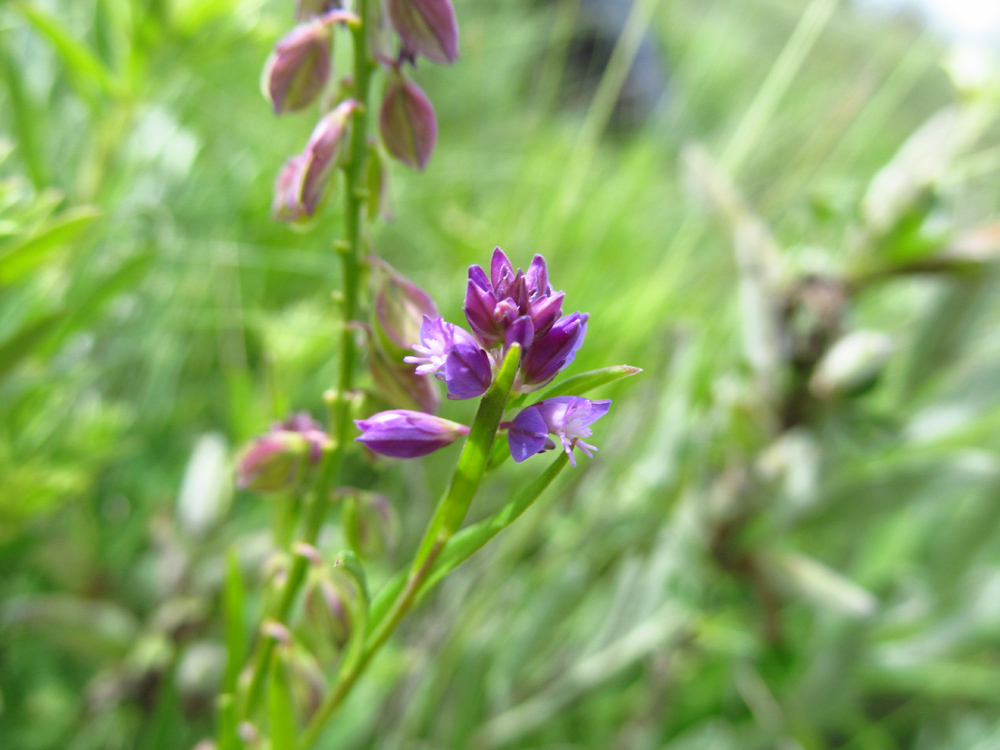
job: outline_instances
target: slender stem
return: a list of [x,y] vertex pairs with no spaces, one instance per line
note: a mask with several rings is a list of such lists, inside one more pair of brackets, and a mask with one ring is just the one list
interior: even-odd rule
[[[356,334],[352,325],[358,314],[360,292],[363,208],[366,200],[365,173],[367,155],[368,105],[372,68],[367,36],[368,0],[356,0],[356,12],[361,22],[350,27],[353,39],[353,97],[360,105],[354,114],[348,162],[344,169],[344,198],[345,238],[335,246],[341,259],[343,280],[342,309],[344,325],[341,336],[338,387],[331,410],[332,418],[329,428],[334,445],[324,453],[308,506],[300,542],[315,543],[329,510],[331,492],[336,485],[351,427],[351,400],[357,355]],[[274,646],[273,638],[260,638],[253,657],[251,676],[242,713],[244,719],[252,713],[260,697]],[[277,609],[269,615],[280,622],[287,619],[308,571],[308,559],[296,555],[282,591]]]
[[301,744],[301,750],[307,750],[315,743],[330,717],[334,714],[370,661],[412,607],[419,592],[444,546],[461,525],[485,471],[499,425],[520,361],[520,346],[514,344],[508,351],[491,387],[481,400],[478,411],[447,491],[440,501],[416,554],[405,586],[382,619],[374,624],[359,660],[342,670],[334,687],[324,700],[306,729]]

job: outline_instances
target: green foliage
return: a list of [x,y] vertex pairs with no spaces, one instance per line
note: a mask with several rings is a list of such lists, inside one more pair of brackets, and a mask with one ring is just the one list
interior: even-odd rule
[[[329,747],[834,748],[969,748],[996,743],[1000,446],[997,256],[997,82],[959,89],[942,69],[943,46],[905,21],[869,19],[845,4],[775,0],[643,2],[632,22],[669,64],[669,90],[640,127],[607,114],[618,93],[609,83],[591,110],[596,85],[563,63],[576,2],[458,3],[463,57],[448,70],[420,70],[442,126],[438,150],[424,174],[384,166],[388,188],[372,241],[386,260],[433,293],[446,318],[458,320],[465,267],[499,244],[523,267],[535,251],[546,254],[555,283],[591,314],[587,341],[569,374],[627,361],[645,372],[625,384],[599,379],[615,408],[596,428],[597,458],[545,478],[554,485],[536,503],[526,487],[547,459],[497,467],[437,565],[454,568],[470,538],[490,538],[503,519],[521,518],[432,590],[375,663],[323,738]],[[272,557],[262,529],[279,509],[239,494],[224,520],[188,525],[177,501],[189,460],[206,432],[234,447],[294,409],[323,414],[322,393],[335,381],[335,218],[292,230],[269,219],[271,183],[283,158],[301,148],[313,123],[307,117],[276,122],[256,89],[260,67],[291,14],[291,2],[248,0],[25,0],[0,7],[0,376],[0,735],[12,748],[188,748],[219,725],[224,748],[236,746],[231,703],[213,704],[217,686],[232,690],[238,677],[222,656],[252,649],[246,629],[289,562]],[[377,616],[390,576],[412,553],[458,455],[447,451],[397,473],[360,466],[349,483],[398,498],[403,536],[395,558],[366,565]],[[809,388],[818,359],[846,332],[884,331],[895,347],[864,393],[822,396]],[[267,695],[272,725],[285,740],[307,721],[291,656]],[[471,423],[467,404],[447,403],[444,416]],[[346,546],[331,525],[323,549]]]

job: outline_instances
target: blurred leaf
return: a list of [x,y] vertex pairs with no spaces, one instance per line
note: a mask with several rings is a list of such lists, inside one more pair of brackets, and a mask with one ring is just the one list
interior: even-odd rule
[[0,344],[0,379],[4,376],[25,358],[31,356],[58,327],[66,317],[66,312],[55,312],[44,316],[28,324]]
[[245,658],[247,636],[245,626],[245,592],[240,563],[235,547],[231,547],[226,554],[226,574],[223,603],[225,622],[226,642],[228,659],[222,693],[235,695],[236,683]]
[[272,661],[269,685],[269,707],[270,737],[272,750],[296,750],[298,731],[289,678],[287,669],[281,654],[275,654]]
[[12,7],[16,8],[35,29],[39,33],[48,40],[57,54],[78,79],[94,85],[106,94],[117,95],[122,94],[122,87],[112,71],[108,70],[98,58],[83,44],[77,40],[60,24],[58,20],[41,9],[23,0],[11,0]]
[[53,641],[74,652],[77,656],[90,658],[122,655],[131,648],[138,631],[138,624],[132,614],[118,605],[108,601],[90,601],[67,595],[56,594],[44,596],[32,596],[10,599],[0,607],[0,622],[6,630],[42,634]]
[[84,207],[68,210],[57,219],[46,223],[41,230],[22,240],[0,245],[0,284],[9,284],[18,280],[38,267],[48,259],[51,254],[77,239],[81,233],[89,227],[100,214],[100,210]]

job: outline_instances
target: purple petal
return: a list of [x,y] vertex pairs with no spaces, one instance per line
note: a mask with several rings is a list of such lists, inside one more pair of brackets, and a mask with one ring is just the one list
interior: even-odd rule
[[456,345],[449,354],[438,377],[446,383],[449,399],[459,400],[479,397],[488,390],[492,382],[492,369],[488,355],[475,343],[470,344],[463,342]]
[[546,443],[550,442],[547,437],[548,429],[545,421],[537,409],[533,406],[523,410],[516,416],[508,430],[508,443],[513,459],[517,462],[521,462],[534,455],[546,449]]
[[495,247],[491,260],[491,279],[494,290],[498,290],[503,285],[507,285],[514,277],[514,271],[511,263],[501,248]]
[[534,326],[531,316],[525,315],[516,319],[507,330],[505,336],[505,346],[509,348],[515,343],[520,345],[525,352],[534,339]]
[[577,311],[558,320],[547,333],[535,340],[528,352],[522,365],[522,372],[525,384],[537,386],[545,384],[573,361],[576,353],[583,344],[588,316]]

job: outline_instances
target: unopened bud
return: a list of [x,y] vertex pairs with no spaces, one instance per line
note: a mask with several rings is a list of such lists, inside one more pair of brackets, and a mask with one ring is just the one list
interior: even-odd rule
[[247,489],[259,492],[276,492],[288,488],[294,481],[309,450],[309,444],[303,436],[295,432],[281,430],[272,432],[257,438],[242,450],[237,460],[236,481],[238,489]]
[[261,82],[262,91],[271,104],[276,114],[303,109],[317,99],[330,77],[331,61],[332,30],[329,24],[316,19],[298,26],[279,41],[265,65]]
[[307,721],[314,715],[322,700],[326,686],[323,672],[315,657],[308,651],[301,647],[294,647],[281,656],[286,660],[287,671],[294,699],[295,704],[301,707],[304,720]]
[[289,158],[282,167],[275,182],[272,212],[276,219],[287,222],[297,222],[312,216],[320,203],[335,168],[343,163],[347,150],[350,116],[358,107],[357,102],[349,99],[340,103],[336,108],[321,119],[313,131],[303,153]]
[[893,342],[889,336],[881,332],[861,330],[848,334],[836,342],[821,359],[810,382],[810,389],[817,398],[858,395],[875,384],[893,350]]
[[353,550],[359,555],[366,558],[380,557],[393,549],[398,541],[399,535],[399,524],[397,515],[387,497],[377,494],[357,492],[345,504],[341,518],[341,523],[346,537]]
[[393,362],[388,355],[378,347],[373,346],[369,352],[369,364],[377,394],[382,399],[397,408],[414,409],[432,414],[436,411],[440,404],[440,398],[437,386],[433,375],[418,375],[412,365]]
[[374,306],[373,328],[379,343],[388,353],[401,362],[403,357],[411,353],[412,345],[420,343],[420,330],[424,315],[434,318],[439,317],[439,312],[433,300],[427,293],[386,263],[380,261],[378,265],[381,279]]
[[390,79],[386,89],[379,119],[381,135],[386,147],[393,156],[413,168],[424,169],[435,147],[437,136],[437,125],[435,113],[431,102],[417,84],[400,74],[395,74]]
[[322,641],[332,645],[338,649],[343,648],[349,640],[351,629],[351,623],[346,600],[353,594],[339,577],[334,578],[328,575],[316,575],[308,588],[305,600],[306,611],[310,622]]
[[446,64],[454,61],[458,54],[458,27],[455,12],[450,0],[388,0],[388,14],[394,27],[399,34],[406,48],[412,53],[421,55],[436,63]]

